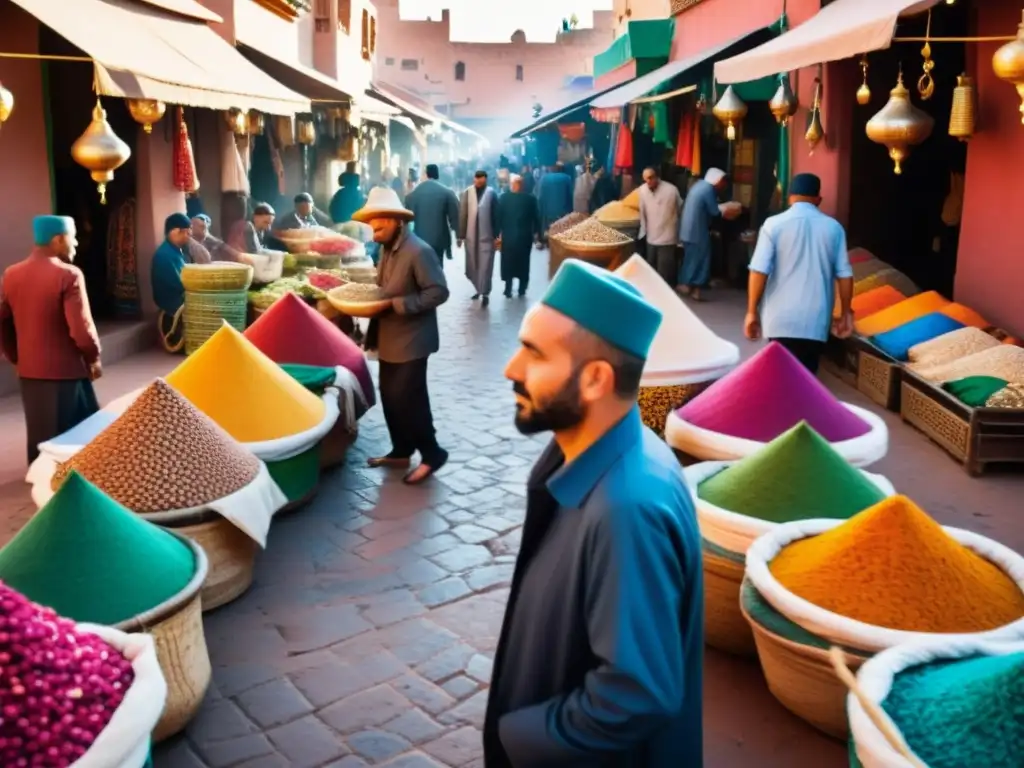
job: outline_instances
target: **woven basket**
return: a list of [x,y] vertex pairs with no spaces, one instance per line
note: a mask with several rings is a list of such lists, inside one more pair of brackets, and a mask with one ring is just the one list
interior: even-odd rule
[[638,402],[643,423],[655,432],[659,437],[663,438],[668,415],[698,395],[713,382],[708,381],[690,384],[654,387],[640,387],[638,397]]
[[189,545],[194,554],[197,568],[193,578],[180,593],[148,611],[116,624],[114,628],[127,632],[144,632],[153,636],[156,645],[158,658],[168,687],[168,694],[163,713],[153,733],[153,742],[159,742],[180,732],[197,713],[211,681],[212,671],[203,628],[201,604],[201,590],[208,574],[208,561],[205,553],[198,544],[171,531]]
[[[788,639],[762,624],[751,616],[749,596],[753,589],[747,582],[741,588],[740,611],[752,630],[758,656],[770,692],[785,707],[794,714],[819,730],[837,739],[846,740],[850,734],[846,711],[847,688],[836,675],[825,647],[818,647]],[[854,673],[867,660],[866,656],[856,655],[844,649],[846,664]]]
[[[635,243],[632,239],[624,243],[608,244],[597,244],[562,240],[561,244],[564,249],[565,258],[576,258],[609,270],[615,270],[630,257],[635,249]],[[556,238],[551,241],[556,243]]]
[[186,264],[183,268],[181,274],[181,281],[185,291],[198,292],[245,291],[251,286],[254,274],[254,268],[250,265],[228,262],[214,262],[210,264]]
[[391,307],[394,302],[390,299],[384,299],[369,301],[353,301],[342,296],[339,292],[344,286],[333,289],[327,293],[327,301],[340,313],[353,317],[371,318]]
[[705,641],[707,645],[737,656],[752,657],[757,654],[750,626],[740,611],[740,589],[744,576],[744,556],[715,547],[705,540],[702,545],[704,584],[705,618]]
[[246,592],[253,582],[255,561],[259,546],[253,539],[225,518],[210,509],[195,513],[187,513],[177,520],[160,519],[160,525],[196,542],[208,556],[209,569],[201,591],[202,612],[209,612],[236,599]]
[[185,327],[185,354],[191,354],[204,344],[226,321],[240,332],[244,331],[248,307],[248,297],[246,291],[234,291],[214,293],[186,292],[183,316]]

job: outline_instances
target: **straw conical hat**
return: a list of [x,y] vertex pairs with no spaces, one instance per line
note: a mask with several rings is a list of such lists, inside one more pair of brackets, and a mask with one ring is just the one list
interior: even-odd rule
[[245,338],[277,364],[295,364],[333,368],[340,365],[353,373],[360,383],[368,403],[375,401],[373,384],[363,351],[336,326],[293,293],[287,293],[278,300],[244,332]]
[[196,572],[195,555],[185,543],[168,532],[138,517],[103,493],[76,472],[72,472],[54,496],[0,552],[0,579],[33,601],[53,608],[57,613],[80,622],[115,624],[147,611],[184,590]]
[[641,383],[644,387],[680,385],[714,380],[729,372],[740,360],[739,348],[711,331],[647,262],[640,255],[636,254],[616,270],[617,274],[636,288],[648,302],[661,311],[663,318],[649,351]]
[[77,471],[106,494],[132,511],[142,514],[198,507],[233,494],[253,482],[260,470],[260,461],[161,379],[156,379],[126,411],[71,459],[60,465],[51,482],[52,488],[57,491],[72,470]]
[[413,212],[404,207],[396,192],[389,187],[374,186],[370,191],[365,206],[354,213],[352,217],[355,221],[364,223],[376,218],[397,218],[410,222],[414,217]]
[[225,324],[198,349],[167,376],[167,382],[235,439],[244,443],[270,441],[292,436],[317,427],[325,417],[326,407],[321,399],[308,391],[232,327]]

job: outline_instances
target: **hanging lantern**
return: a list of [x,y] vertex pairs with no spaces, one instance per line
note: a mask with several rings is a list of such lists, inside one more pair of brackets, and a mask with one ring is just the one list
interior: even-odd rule
[[256,110],[250,110],[247,114],[247,133],[251,135],[263,135],[265,128],[265,123],[263,114]]
[[247,114],[239,109],[229,109],[223,115],[228,126],[236,136],[244,136],[248,135],[248,121]]
[[296,139],[299,144],[310,146],[316,143],[316,131],[315,124],[311,116],[307,116],[296,117]]
[[717,119],[726,126],[726,135],[728,140],[732,141],[736,139],[736,124],[742,122],[748,112],[748,107],[738,96],[730,84],[716,105],[712,108],[712,112]]
[[790,119],[796,112],[799,106],[798,101],[791,87],[788,74],[781,74],[779,78],[779,86],[769,103],[769,108],[779,124],[783,126],[787,125]]
[[869,139],[888,148],[890,158],[895,162],[894,173],[902,174],[902,162],[906,159],[910,147],[922,143],[930,136],[934,125],[933,118],[912,104],[909,92],[904,85],[901,72],[896,87],[890,92],[890,98],[885,107],[869,120],[866,126],[866,134]]
[[974,135],[976,118],[974,87],[971,78],[964,74],[957,77],[957,85],[954,89],[948,131],[949,135],[965,142]]
[[132,117],[137,123],[141,124],[145,133],[148,134],[152,133],[152,126],[164,116],[166,109],[166,105],[161,101],[149,99],[128,99],[126,103],[129,111]]
[[11,91],[6,88],[0,82],[0,126],[8,120],[14,108],[14,96]]
[[812,155],[817,146],[825,136],[825,132],[821,119],[821,100],[822,82],[820,76],[815,79],[815,88],[807,129],[805,133],[805,139],[809,146],[809,150]]
[[125,163],[131,156],[130,148],[113,131],[106,118],[107,114],[98,99],[93,111],[92,121],[81,136],[75,141],[71,148],[72,158],[80,165],[89,170],[92,179],[96,182],[102,204],[106,204],[106,186],[114,177],[114,171]]
[[861,59],[860,64],[862,71],[862,83],[856,93],[856,99],[858,103],[863,106],[867,105],[870,101],[872,96],[870,88],[868,84],[868,77],[869,63],[867,57],[865,56]]
[[993,56],[992,63],[993,70],[997,77],[1014,85],[1021,100],[1022,123],[1024,123],[1024,19],[1018,27],[1016,39],[1001,46]]

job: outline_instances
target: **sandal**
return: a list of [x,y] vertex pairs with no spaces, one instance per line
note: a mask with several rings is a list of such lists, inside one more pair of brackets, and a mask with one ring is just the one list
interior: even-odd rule
[[372,457],[367,460],[367,463],[370,468],[388,468],[405,469],[409,467],[411,462],[409,458],[386,456],[381,457]]
[[414,469],[407,473],[403,478],[403,483],[410,486],[422,484],[431,477],[447,463],[448,458],[448,454],[444,453],[443,457],[441,458],[432,465],[422,462]]

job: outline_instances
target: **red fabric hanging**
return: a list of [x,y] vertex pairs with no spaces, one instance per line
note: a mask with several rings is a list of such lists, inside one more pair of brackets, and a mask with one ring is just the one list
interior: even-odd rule
[[696,124],[695,114],[691,111],[687,110],[683,114],[680,121],[676,145],[676,152],[675,165],[686,168],[691,168],[693,163],[693,152],[694,146],[693,135]]
[[561,138],[566,141],[572,143],[579,143],[584,139],[586,126],[585,123],[581,123],[562,124],[558,126]]
[[192,146],[183,115],[183,108],[179,106],[177,112],[177,131],[176,138],[173,148],[173,183],[176,188],[187,194],[195,193],[200,188]]
[[633,154],[634,156],[632,133],[629,126],[624,123],[620,126],[615,154],[614,166],[616,171],[625,172],[632,172],[634,163]]

